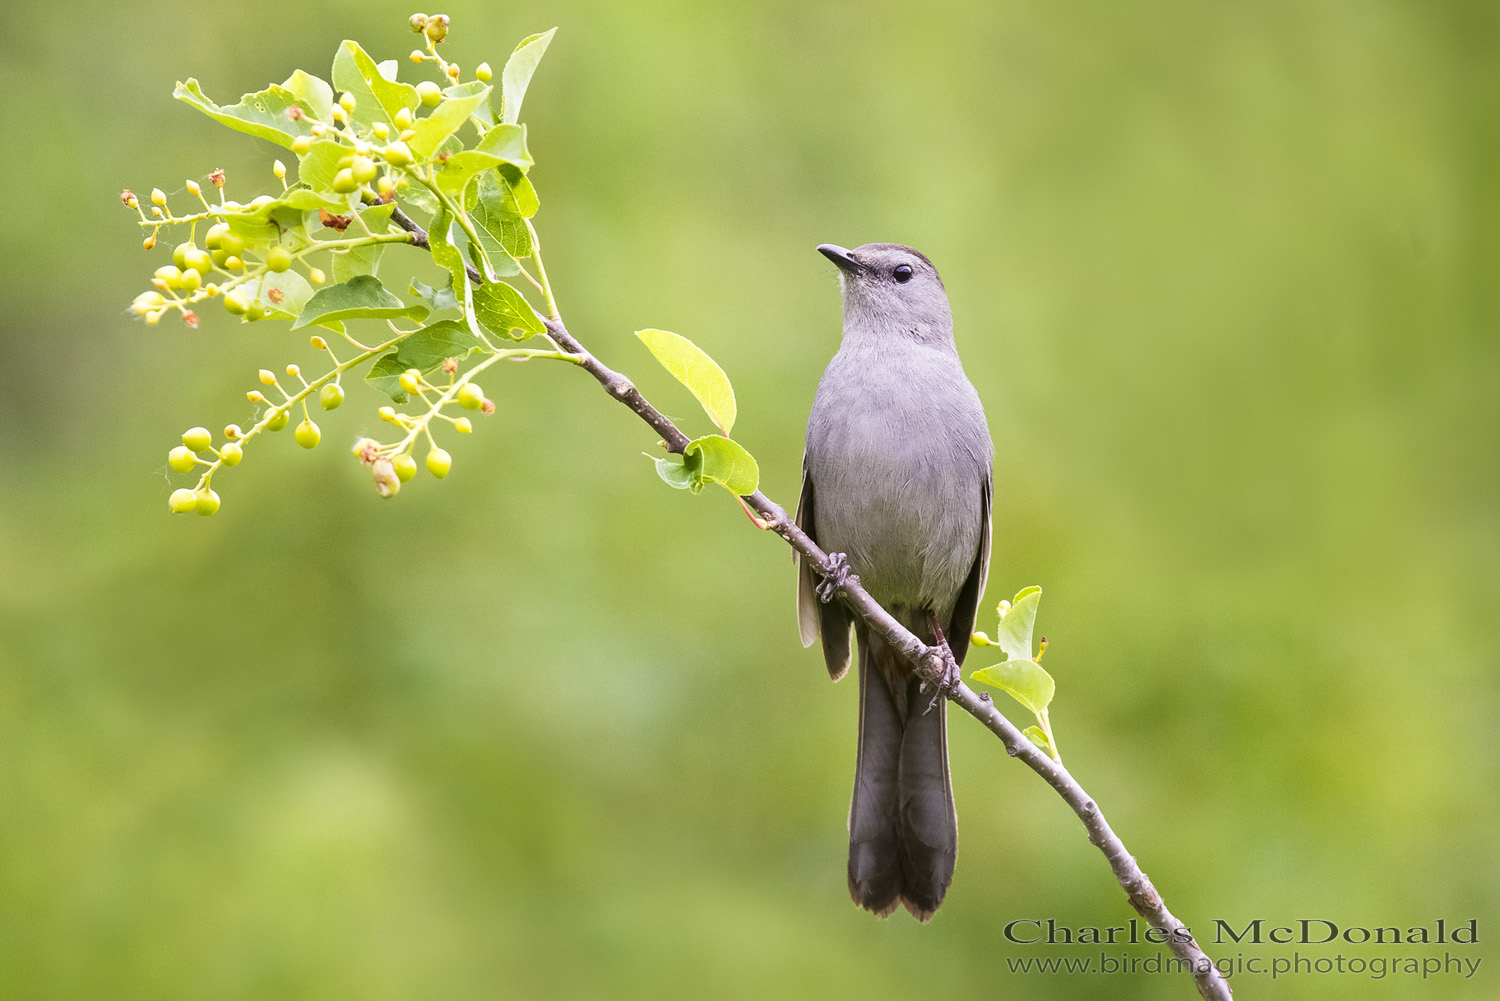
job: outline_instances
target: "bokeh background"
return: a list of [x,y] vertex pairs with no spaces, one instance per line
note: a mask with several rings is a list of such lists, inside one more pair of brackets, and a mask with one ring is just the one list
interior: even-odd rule
[[[1500,596],[1500,239],[1500,13],[1492,3],[1371,0],[1284,2],[585,3],[453,4],[449,59],[499,64],[523,34],[562,26],[526,101],[550,269],[572,330],[693,429],[707,430],[696,406],[630,335],[656,325],[695,337],[735,378],[745,441],[773,498],[795,502],[803,421],[840,326],[835,277],[814,244],[904,241],[928,252],[947,278],[967,368],[985,400],[997,443],[996,552],[987,604],[1037,582],[1058,694],[1052,716],[1069,763],[1189,926],[1318,918],[1365,927],[1479,920],[1479,975],[1236,977],[1241,998],[1493,998],[1497,865],[1496,599]],[[324,73],[340,38],[357,37],[382,58],[408,52],[407,6],[346,0],[233,7],[81,2],[0,20],[0,77],[7,99],[0,293],[0,995],[19,998],[1192,997],[1183,977],[1020,975],[1006,960],[1098,952],[1013,945],[1001,930],[1018,917],[1107,927],[1133,914],[1064,805],[969,719],[950,726],[963,849],[949,901],[932,924],[874,919],[848,904],[843,869],[857,706],[796,641],[789,556],[722,495],[668,491],[642,456],[653,437],[579,372],[536,365],[485,380],[500,412],[452,449],[454,473],[381,502],[345,445],[377,425],[374,394],[355,390],[312,454],[278,436],[217,482],[225,506],[214,519],[169,517],[165,454],[183,428],[247,420],[255,369],[309,360],[303,336],[206,312],[202,330],[140,325],[124,309],[157,265],[116,196],[228,168],[234,194],[256,194],[274,152],[169,99],[173,80],[193,74],[226,103],[301,66]],[[1303,956],[1441,956],[1445,948],[1325,946]],[[1207,940],[1214,956],[1292,954]]]

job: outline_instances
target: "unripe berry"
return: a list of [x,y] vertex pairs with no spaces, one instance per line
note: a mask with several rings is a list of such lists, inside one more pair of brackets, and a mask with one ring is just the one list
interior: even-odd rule
[[309,419],[304,419],[298,426],[294,432],[294,437],[298,444],[307,449],[315,448],[319,444],[321,436],[319,427]]
[[295,138],[290,147],[293,152],[300,155],[306,153],[310,148],[313,142],[313,137],[309,135],[302,135]]
[[265,306],[258,298],[250,302],[245,314],[246,321],[257,321],[263,319],[266,314]]
[[181,269],[174,265],[163,265],[154,272],[155,277],[160,279],[166,283],[169,287],[175,286],[181,279]]
[[323,386],[319,393],[319,404],[326,411],[334,410],[341,405],[345,397],[344,389],[337,383],[330,383]]
[[246,313],[250,305],[249,300],[245,293],[237,289],[226,294],[223,301],[226,311],[233,315],[242,315]]
[[266,424],[267,430],[275,432],[284,429],[289,424],[289,415],[285,409],[273,409]]
[[197,498],[196,492],[188,488],[179,488],[171,493],[169,500],[169,508],[172,513],[177,514],[186,513],[195,509]]
[[197,269],[191,268],[187,268],[182,274],[178,282],[178,288],[189,292],[194,291],[200,287],[201,283],[201,276]]
[[190,250],[196,250],[194,243],[186,242],[176,246],[173,251],[173,264],[180,269],[185,269],[190,266],[187,262],[186,254]]
[[449,19],[447,15],[438,14],[428,17],[423,30],[427,38],[434,43],[442,42],[447,35],[449,28]]
[[152,203],[157,206],[166,206],[166,195],[158,188],[153,188],[151,195]]
[[382,198],[387,201],[391,200],[395,194],[397,186],[395,180],[389,175],[384,175],[379,178],[377,185],[377,189]]
[[200,426],[189,429],[182,436],[183,445],[196,452],[207,449],[212,443],[211,433],[205,428]]
[[392,465],[399,480],[404,483],[413,479],[416,474],[417,468],[414,458],[409,453],[401,453],[391,458]]
[[482,390],[477,384],[470,382],[460,387],[456,394],[456,399],[462,408],[473,411],[481,409],[484,401],[484,395]]
[[349,92],[345,92],[340,97],[338,103],[346,112],[352,112],[356,106],[356,99],[353,94]]
[[244,269],[244,262],[240,256],[232,254],[228,254],[224,258],[220,265],[227,271],[237,271]]
[[195,495],[195,509],[200,516],[209,516],[217,512],[220,507],[220,497],[213,489],[205,488]]
[[225,426],[224,431],[224,436],[228,441],[233,441],[241,437],[243,433],[240,427],[236,424],[230,424]]
[[352,192],[358,188],[359,184],[355,179],[351,169],[346,168],[338,170],[332,183],[333,192],[344,194]]
[[387,163],[399,167],[410,165],[414,160],[413,154],[406,142],[398,140],[387,145],[382,149],[381,154]]
[[243,455],[242,446],[237,443],[229,442],[224,445],[220,450],[220,458],[225,466],[236,466],[242,461]]
[[410,128],[413,122],[413,115],[411,110],[405,107],[398,109],[393,119],[393,123],[398,130],[404,130]]
[[492,78],[492,70],[487,61],[480,64],[475,71],[475,75],[478,80],[482,82],[489,82]]
[[408,369],[401,374],[398,380],[400,387],[409,394],[413,394],[419,391],[421,384],[421,373],[415,369]]
[[417,86],[417,92],[423,106],[428,107],[434,107],[443,101],[440,87],[433,81],[422,81]]
[[446,72],[449,77],[456,82],[458,80],[460,73],[460,66],[456,63],[450,63],[447,67]]
[[143,239],[142,244],[143,249],[148,251],[154,249],[157,241],[155,236],[151,235]]
[[450,472],[452,462],[450,454],[442,448],[434,447],[428,453],[426,457],[426,467],[435,478],[443,479]]
[[309,272],[309,278],[312,283],[320,285],[326,281],[326,275],[320,268],[312,268]]
[[212,269],[212,259],[210,253],[194,247],[185,252],[185,268],[198,271],[201,275],[205,275]]
[[224,237],[230,234],[230,228],[226,223],[220,222],[210,227],[205,234],[205,247],[211,251],[221,248]]
[[414,128],[407,128],[399,134],[398,139],[403,142],[410,142],[415,138],[416,132]]
[[395,412],[393,407],[387,405],[379,408],[377,412],[381,420],[388,422],[394,422],[395,418]]
[[341,126],[347,124],[348,120],[348,114],[341,106],[335,105],[331,110],[331,117],[336,124]]
[[411,52],[409,57],[412,62],[420,64],[426,59],[425,53],[418,49],[413,49]]
[[272,195],[260,195],[253,199],[250,204],[250,208],[258,209],[274,203],[276,200]]
[[349,169],[353,180],[359,184],[369,183],[376,177],[377,169],[373,161],[366,156],[356,155],[353,160]]
[[279,158],[273,161],[273,175],[279,179],[284,179],[286,175],[286,166]]
[[383,141],[387,139],[390,133],[390,128],[385,122],[375,122],[372,126],[372,134],[376,140]]
[[382,458],[375,461],[372,466],[372,473],[376,490],[379,495],[386,498],[392,497],[398,493],[401,481],[395,470],[391,460]]
[[414,33],[422,33],[427,23],[428,18],[426,14],[421,12],[410,15],[409,22],[409,26]]
[[459,432],[465,434],[472,433],[473,428],[471,422],[468,418],[460,417],[453,421],[454,428]]
[[267,267],[273,272],[279,273],[287,271],[292,265],[292,256],[290,251],[283,246],[278,245],[271,248],[268,252],[266,258]]
[[194,450],[184,445],[179,445],[170,450],[168,459],[170,467],[177,472],[184,473],[190,472],[197,464],[197,456]]

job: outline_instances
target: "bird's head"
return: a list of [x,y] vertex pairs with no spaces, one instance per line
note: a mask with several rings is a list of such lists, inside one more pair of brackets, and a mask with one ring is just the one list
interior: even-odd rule
[[872,333],[910,336],[920,340],[952,338],[952,319],[944,285],[936,269],[923,254],[907,246],[884,243],[868,243],[850,250],[829,243],[816,248],[839,268],[845,317],[845,331],[853,328]]

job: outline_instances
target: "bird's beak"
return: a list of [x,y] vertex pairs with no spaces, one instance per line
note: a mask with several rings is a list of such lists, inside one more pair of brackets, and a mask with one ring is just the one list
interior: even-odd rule
[[853,273],[863,270],[864,266],[854,258],[849,250],[833,244],[819,245],[816,249],[842,270]]

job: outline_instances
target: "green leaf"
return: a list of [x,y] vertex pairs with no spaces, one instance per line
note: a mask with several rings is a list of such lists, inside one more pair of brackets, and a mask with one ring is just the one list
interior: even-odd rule
[[539,199],[533,185],[524,173],[511,164],[503,163],[497,168],[495,176],[499,179],[502,194],[501,207],[504,211],[523,218],[531,218],[539,209]]
[[429,228],[429,249],[436,263],[450,273],[457,303],[462,304],[468,300],[468,276],[463,255],[452,243],[453,220],[445,205],[440,207]]
[[557,28],[555,27],[545,32],[532,35],[522,40],[509,58],[502,72],[502,122],[506,124],[518,123],[523,100],[531,79]]
[[690,340],[674,333],[656,329],[644,329],[636,332],[636,336],[644,343],[662,365],[695,396],[713,421],[726,436],[731,429],[737,416],[737,407],[731,383],[722,368]]
[[690,458],[674,455],[663,457],[657,457],[644,453],[653,460],[658,476],[672,488],[688,490],[695,494],[700,493],[704,485],[704,481],[701,475],[702,457],[697,455]]
[[400,387],[399,379],[402,373],[409,367],[401,362],[396,351],[378,358],[366,374],[365,379],[372,386],[392,399],[395,403],[405,403],[408,399],[406,392]]
[[532,255],[532,245],[530,231],[524,219],[505,208],[507,188],[497,173],[482,175],[479,182],[477,203],[471,212],[471,218],[479,229],[494,239],[509,257],[519,260]]
[[[389,244],[370,244],[331,254],[335,282],[346,282],[359,275],[377,275],[380,260]],[[356,213],[372,233],[383,233],[387,230],[394,206],[388,202],[363,208]]]
[[399,345],[396,353],[405,368],[414,368],[427,372],[439,368],[447,358],[463,359],[480,346],[466,326],[456,320],[440,320],[412,334]]
[[338,90],[352,93],[356,103],[350,117],[357,129],[366,130],[378,120],[389,124],[400,109],[416,109],[419,101],[415,87],[385,77],[373,59],[353,40],[345,40],[340,46],[333,63],[333,84]]
[[288,190],[278,202],[300,212],[324,209],[332,213],[342,214],[348,212],[353,195],[341,195],[315,191],[300,186]]
[[1005,652],[1008,658],[1018,660],[1030,660],[1032,656],[1032,635],[1041,593],[1041,587],[1033,586],[1019,591],[1000,622],[994,642]]
[[499,165],[503,162],[501,158],[493,154],[476,150],[467,150],[447,158],[435,170],[437,183],[440,189],[449,194],[460,194],[476,176]]
[[524,173],[535,164],[527,146],[526,125],[502,124],[494,127],[485,133],[474,149],[491,154],[516,167]]
[[[192,78],[176,85],[173,96],[203,112],[215,120],[235,130],[277,143],[289,148],[296,137],[311,134],[311,106],[286,87],[274,85],[260,92],[244,95],[237,105],[222,107],[205,97],[197,80]],[[295,118],[288,116],[288,109],[298,107],[305,117]]]
[[546,328],[534,310],[520,293],[510,285],[502,282],[489,282],[473,287],[473,305],[477,318],[489,330],[500,335],[510,337],[512,330],[520,330],[524,332],[521,338],[543,332]]
[[454,91],[465,91],[464,96],[447,97],[427,116],[416,121],[412,127],[415,134],[407,144],[418,160],[425,160],[433,156],[441,144],[464,124],[476,108],[487,99],[491,89],[489,85],[473,82],[448,89]]
[[314,118],[326,122],[330,121],[333,102],[333,89],[327,81],[298,69],[281,85],[309,107]]
[[[282,319],[297,319],[314,292],[307,279],[293,269],[279,273],[269,272],[259,280],[256,295],[264,305],[269,315]],[[280,292],[279,302],[273,293]]]
[[410,285],[410,292],[424,300],[433,312],[439,312],[457,307],[457,301],[451,285],[440,289],[434,288],[414,278]]
[[1040,727],[1034,725],[1028,727],[1021,732],[1050,757],[1057,759],[1056,755],[1047,736]]
[[298,169],[298,176],[300,181],[316,191],[329,191],[339,168],[338,161],[351,153],[349,147],[337,142],[326,140],[316,140],[301,157]]
[[1053,697],[1055,689],[1055,684],[1050,674],[1037,663],[1029,659],[1012,659],[974,672],[971,679],[1001,689],[1034,713],[1039,714],[1045,710]]
[[370,275],[360,275],[347,282],[322,289],[315,293],[307,303],[298,319],[293,325],[294,329],[313,323],[325,325],[332,321],[342,321],[359,318],[375,318],[384,319],[411,318],[419,321],[429,313],[426,305],[408,305],[384,288],[378,279]]
[[691,441],[684,450],[685,459],[700,455],[702,462],[701,475],[703,479],[720,483],[733,493],[741,496],[753,494],[758,487],[759,472],[757,463],[747,450],[731,439],[716,435],[709,435]]

